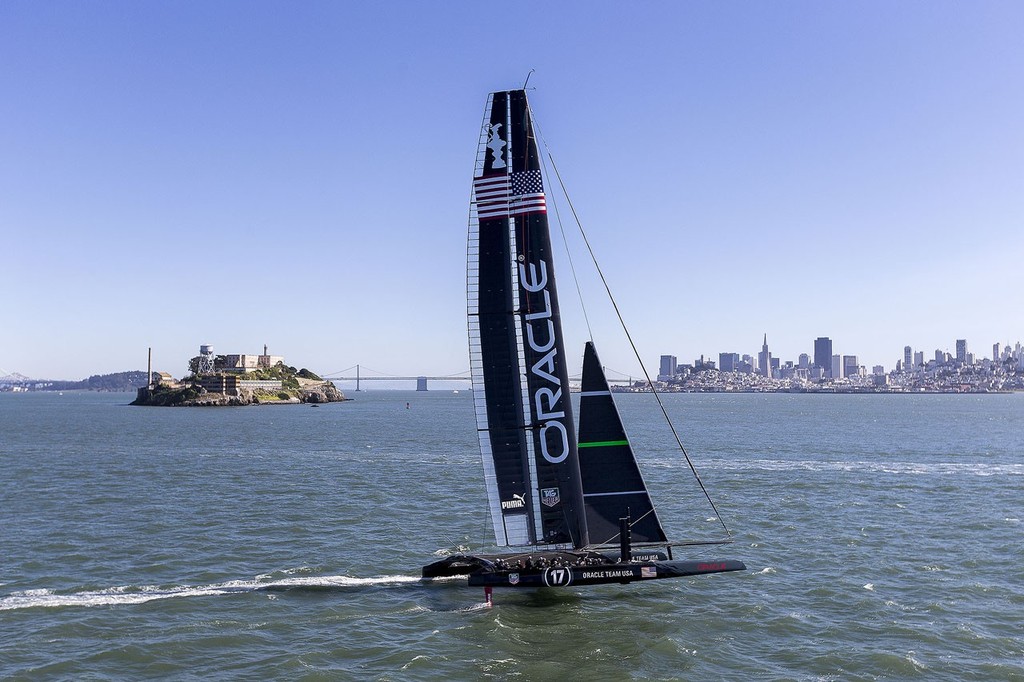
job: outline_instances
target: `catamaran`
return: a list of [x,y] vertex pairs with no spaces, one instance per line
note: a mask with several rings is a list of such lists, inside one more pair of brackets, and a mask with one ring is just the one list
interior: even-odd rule
[[[556,587],[637,581],[744,570],[746,565],[736,560],[674,560],[672,548],[732,541],[670,542],[652,502],[592,341],[585,345],[579,409],[579,430],[575,428],[555,281],[544,178],[526,89],[491,93],[487,101],[477,156],[470,213],[467,278],[470,358],[479,442],[496,546],[522,549],[517,552],[454,554],[423,567],[424,578],[466,575],[470,585],[484,586],[489,600],[491,587]],[[708,494],[691,464],[698,485]]]

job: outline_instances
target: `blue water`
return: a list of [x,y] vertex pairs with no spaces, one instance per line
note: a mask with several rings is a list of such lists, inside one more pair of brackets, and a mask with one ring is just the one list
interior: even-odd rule
[[[1024,396],[755,395],[689,394],[664,397],[683,439],[736,542],[690,553],[689,558],[742,558],[749,571],[643,584],[495,592],[495,608],[484,608],[480,591],[459,580],[420,582],[418,569],[448,547],[480,547],[490,542],[470,393],[361,392],[344,404],[192,409],[130,407],[128,394],[0,394],[0,678],[11,679],[575,679],[1024,680],[1024,495]],[[619,395],[618,402],[669,536],[682,539],[717,537],[722,531],[646,395]]]

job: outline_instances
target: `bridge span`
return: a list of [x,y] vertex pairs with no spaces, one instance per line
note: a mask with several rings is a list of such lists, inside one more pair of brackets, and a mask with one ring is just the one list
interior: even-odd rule
[[416,391],[428,391],[428,381],[463,381],[468,382],[472,381],[471,377],[461,376],[352,376],[331,376],[325,378],[332,382],[343,381],[356,381],[356,392],[361,390],[360,386],[361,382],[372,381],[416,381]]
[[[361,382],[372,381],[416,381],[416,391],[428,391],[428,381],[467,382],[473,381],[468,370],[462,374],[434,376],[426,375],[410,376],[388,375],[381,373],[368,376],[361,373],[360,366],[357,365],[347,370],[343,370],[332,375],[325,375],[324,378],[332,382],[347,381],[354,381],[356,385],[355,391],[361,391]],[[625,384],[629,385],[633,383],[632,377],[625,379],[608,379],[610,384]],[[346,372],[350,372],[352,368],[356,370],[355,375],[340,375]],[[580,382],[580,376],[570,377],[570,381]]]

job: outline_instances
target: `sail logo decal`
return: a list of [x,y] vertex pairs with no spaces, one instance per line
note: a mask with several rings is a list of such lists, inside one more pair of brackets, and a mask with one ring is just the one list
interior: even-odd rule
[[572,581],[572,574],[571,569],[563,567],[554,567],[545,569],[543,576],[544,585],[549,587],[560,586],[569,586]]
[[536,213],[546,213],[546,203],[540,171],[515,172],[510,175],[503,173],[488,175],[474,179],[474,194],[478,219],[485,219]]
[[558,488],[545,488],[540,491],[542,504],[549,507],[555,507],[560,501],[560,493]]
[[515,172],[511,176],[511,188],[510,211],[513,215],[534,212],[546,213],[546,200],[543,189],[543,182],[540,170]]
[[492,153],[492,168],[497,169],[502,169],[506,168],[506,164],[504,160],[504,150],[507,144],[499,135],[500,130],[502,123],[495,123],[487,126],[487,130],[488,138],[486,146]]
[[559,464],[568,457],[570,451],[566,426],[561,420],[565,418],[565,411],[555,409],[562,394],[561,382],[556,373],[556,334],[553,319],[546,261],[540,260],[539,265],[519,263],[519,280],[523,288],[529,293],[542,293],[545,304],[542,310],[524,315],[526,326],[526,340],[531,350],[542,357],[530,367],[530,372],[536,377],[553,385],[554,389],[542,385],[534,391],[532,398],[536,420],[541,424],[539,432],[540,449],[544,459],[553,464]]
[[500,503],[503,510],[516,509],[523,509],[526,505],[524,495],[515,493],[514,492],[512,500],[504,500]]

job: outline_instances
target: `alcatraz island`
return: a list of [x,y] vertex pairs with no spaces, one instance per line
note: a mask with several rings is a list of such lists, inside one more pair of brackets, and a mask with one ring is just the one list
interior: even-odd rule
[[189,361],[189,374],[178,381],[166,372],[153,372],[150,364],[148,385],[138,389],[137,398],[130,404],[146,406],[237,406],[259,404],[331,403],[345,401],[345,396],[333,383],[304,368],[300,369],[286,365],[283,356],[270,356],[265,345],[263,355],[247,354],[214,355],[211,345],[201,345],[199,355]]

